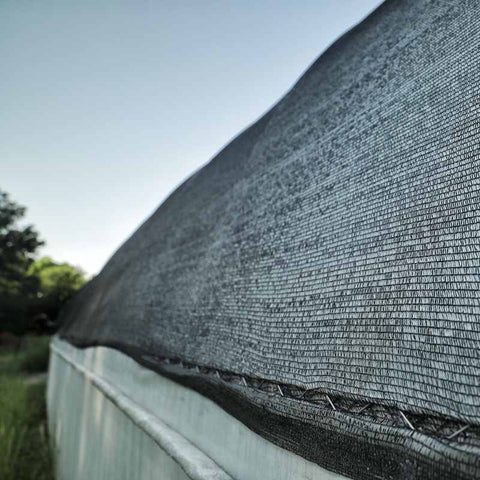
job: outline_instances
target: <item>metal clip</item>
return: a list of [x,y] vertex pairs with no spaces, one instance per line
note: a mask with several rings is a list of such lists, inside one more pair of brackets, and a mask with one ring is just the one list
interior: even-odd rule
[[329,403],[333,410],[336,410],[336,408],[329,396],[330,395],[326,394],[325,395]]
[[469,428],[469,425],[464,425],[464,426],[447,437],[447,439],[451,440],[452,439],[459,435],[461,433],[465,431]]
[[404,421],[411,430],[415,430],[414,426],[412,424],[406,416],[400,409],[399,412],[402,417]]

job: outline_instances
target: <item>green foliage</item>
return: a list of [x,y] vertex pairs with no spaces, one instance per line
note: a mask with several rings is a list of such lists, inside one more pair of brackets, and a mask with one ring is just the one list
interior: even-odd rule
[[31,264],[27,274],[36,277],[40,283],[37,296],[46,299],[48,298],[50,302],[54,302],[58,306],[62,305],[73,296],[73,294],[83,287],[86,282],[84,271],[67,263],[56,263],[49,257],[45,257]]
[[47,372],[49,359],[49,352],[50,336],[40,336],[38,337],[28,337],[26,341],[27,345],[24,349],[19,352],[17,360],[18,364],[18,368],[20,372],[32,373]]
[[3,272],[13,270],[14,272],[20,267],[24,267],[32,257],[35,252],[44,242],[38,239],[38,234],[32,226],[19,227],[17,222],[25,216],[26,209],[10,199],[7,193],[0,191],[0,268]]
[[12,351],[4,348],[0,348],[0,376],[4,374],[30,374],[34,373],[47,372],[48,368],[50,336],[46,335],[42,336],[34,336],[28,335],[22,338],[21,346],[17,351]]
[[27,433],[26,421],[27,413],[25,385],[21,378],[11,378],[6,376],[0,378],[0,478],[5,479],[16,479],[15,474],[14,465],[17,465],[21,460],[21,448]]
[[46,316],[51,322],[55,319],[63,305],[86,283],[85,275],[82,270],[67,263],[56,263],[49,257],[44,257],[39,260],[32,263],[28,270],[27,275],[36,279],[38,284],[35,297],[31,302],[31,308],[37,318],[41,315]]
[[86,282],[84,272],[68,263],[56,263],[49,256],[35,261],[35,253],[43,243],[32,226],[20,227],[18,223],[24,216],[26,209],[11,200],[5,192],[0,191],[0,332],[7,331],[18,334],[24,334],[29,330],[33,329],[41,332],[48,331],[55,327],[55,321],[61,308]]
[[48,443],[46,425],[45,383],[28,383],[28,377],[20,373],[25,367],[22,363],[26,358],[32,358],[38,355],[39,344],[43,347],[48,344],[46,338],[32,338],[25,342],[21,351],[17,354],[0,354],[0,420],[0,478],[7,480],[25,480],[29,479],[42,480],[53,480],[53,470],[52,457]]
[[5,192],[0,191],[0,330],[8,330],[18,333],[24,332],[28,324],[28,298],[38,285],[38,281],[35,277],[26,275],[29,267],[33,260],[33,256],[36,251],[43,243],[38,237],[37,233],[32,226],[19,227],[18,222],[24,217],[26,209],[11,200]]
[[28,385],[23,378],[14,376],[2,376],[0,380],[0,478],[7,480],[25,480],[29,479],[42,480],[53,480],[52,457],[47,438],[46,425],[45,384]]

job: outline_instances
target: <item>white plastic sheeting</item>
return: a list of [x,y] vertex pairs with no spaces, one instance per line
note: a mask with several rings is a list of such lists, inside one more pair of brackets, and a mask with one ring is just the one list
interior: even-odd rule
[[208,399],[141,366],[127,356],[113,349],[102,347],[79,349],[56,338],[52,343],[48,389],[49,428],[56,455],[58,480],[109,479],[193,479],[197,480],[255,479],[276,480],[299,479],[337,480],[346,478],[321,468],[267,441],[251,431]]

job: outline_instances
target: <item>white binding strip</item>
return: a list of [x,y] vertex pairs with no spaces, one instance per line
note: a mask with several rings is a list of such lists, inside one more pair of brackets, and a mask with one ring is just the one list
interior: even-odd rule
[[72,358],[59,348],[52,342],[51,349],[54,354],[60,357],[81,374],[99,390],[143,431],[164,451],[173,459],[192,480],[232,480],[232,477],[228,474],[209,457],[180,434],[167,425],[154,415],[148,412],[141,406],[98,375],[75,362]]

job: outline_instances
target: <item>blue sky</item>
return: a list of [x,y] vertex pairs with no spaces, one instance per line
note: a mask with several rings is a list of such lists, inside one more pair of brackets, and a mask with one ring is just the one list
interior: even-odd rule
[[0,172],[0,187],[28,208],[27,221],[35,225],[47,243],[40,253],[80,266],[90,274],[97,273],[115,250],[187,176],[204,164],[233,137],[265,112],[290,88],[311,62],[340,35],[359,21],[382,2],[378,0],[264,0],[224,0],[126,1],[120,0],[46,1],[4,0],[0,4]]

